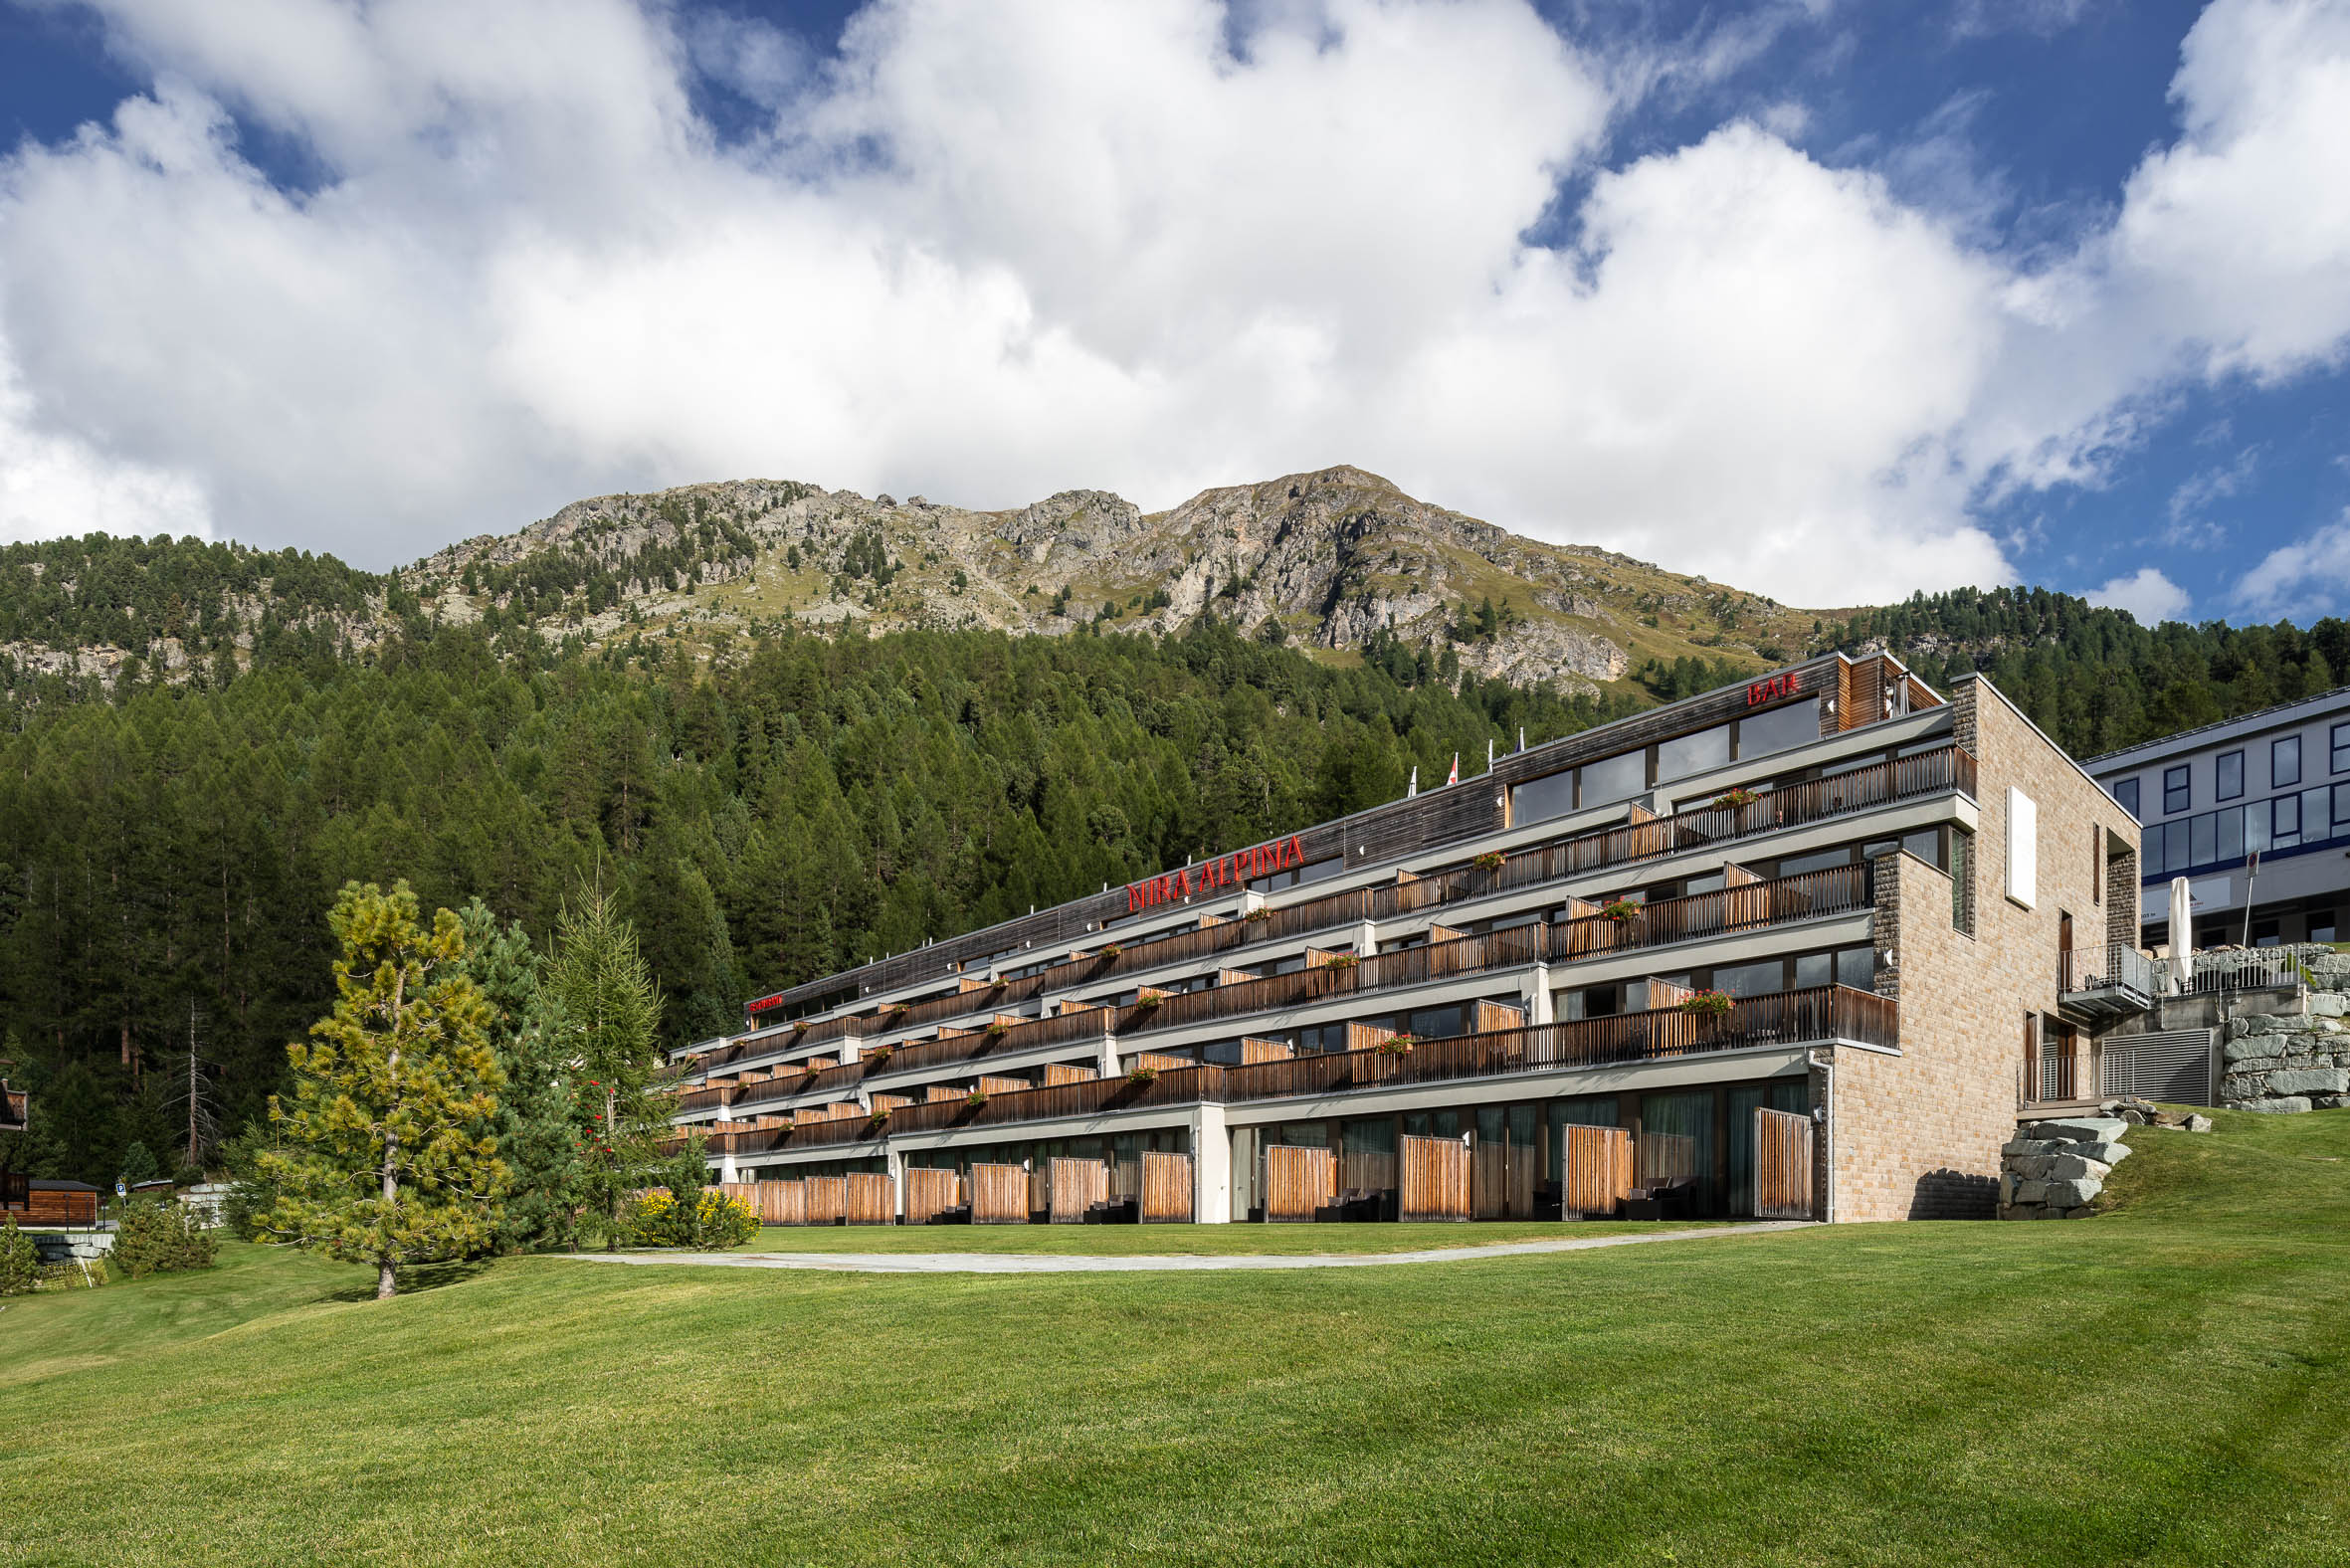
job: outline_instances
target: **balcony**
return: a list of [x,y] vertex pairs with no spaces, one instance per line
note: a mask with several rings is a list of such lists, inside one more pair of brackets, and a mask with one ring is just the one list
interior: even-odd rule
[[1490,872],[1468,864],[1385,885],[1350,889],[1268,909],[1258,918],[1230,920],[1071,958],[1044,973],[1004,982],[962,981],[962,992],[810,1025],[708,1054],[692,1063],[696,1072],[716,1071],[738,1062],[830,1040],[925,1027],[1021,1004],[1051,990],[1065,990],[1176,965],[1215,961],[1250,947],[1468,903],[1773,834],[1912,799],[1976,790],[1977,760],[1963,748],[1952,745],[1830,777],[1757,792],[1750,801],[1706,806],[1667,817],[1652,818],[1516,852]]
[[2154,960],[2131,945],[2113,942],[2102,949],[2065,949],[2058,953],[2058,1012],[2071,1023],[2095,1023],[2127,1016],[2150,1009],[2159,990]]
[[873,1154],[891,1136],[1018,1124],[1202,1103],[1236,1103],[1305,1097],[1696,1057],[1760,1048],[1782,1048],[1845,1041],[1894,1050],[1900,1044],[1897,1002],[1839,985],[1741,999],[1716,1019],[1668,1009],[1471,1035],[1236,1067],[1214,1065],[901,1106],[881,1118],[853,1118],[737,1131],[708,1140],[708,1152],[745,1156],[787,1150],[832,1149]]

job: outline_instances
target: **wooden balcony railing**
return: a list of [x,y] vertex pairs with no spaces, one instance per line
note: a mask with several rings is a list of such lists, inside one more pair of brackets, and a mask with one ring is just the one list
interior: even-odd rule
[[746,1129],[708,1140],[711,1153],[727,1148],[738,1157],[784,1149],[845,1148],[905,1134],[1013,1124],[1178,1105],[1318,1096],[1391,1087],[1844,1040],[1887,1048],[1898,1047],[1898,1004],[1891,999],[1838,985],[1741,999],[1723,1017],[1707,1019],[1670,1009],[1412,1043],[1408,1051],[1365,1050],[1231,1067],[1209,1065],[1157,1073],[1153,1078],[1099,1079],[897,1107],[883,1119],[846,1118],[798,1126]]
[[1497,871],[1464,865],[1399,883],[1345,890],[1270,909],[1262,919],[1228,921],[1058,965],[1046,973],[930,1001],[828,1021],[789,1035],[724,1049],[695,1060],[697,1071],[713,1071],[744,1059],[854,1034],[870,1035],[996,1011],[1043,993],[1224,956],[1248,947],[1516,891],[1823,821],[1915,797],[1954,792],[1972,796],[1977,788],[1977,761],[1965,748],[1951,745],[1826,778],[1760,791],[1750,803],[1707,806],[1508,854]]
[[1871,867],[1861,864],[1649,903],[1623,922],[1596,915],[1555,923],[1539,922],[1273,976],[1250,979],[1128,1005],[1054,1016],[949,1040],[897,1047],[886,1056],[737,1086],[729,1103],[740,1109],[817,1092],[839,1098],[869,1079],[925,1068],[973,1065],[1035,1049],[1097,1039],[1106,1031],[1121,1039],[1292,1009],[1351,996],[1370,996],[1542,961],[1588,960],[1867,908],[1871,903]]

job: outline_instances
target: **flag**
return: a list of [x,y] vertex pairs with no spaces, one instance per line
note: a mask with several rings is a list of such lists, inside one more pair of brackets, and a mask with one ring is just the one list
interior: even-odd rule
[[1458,784],[1460,775],[1460,763],[1458,751],[1454,756],[1450,772],[1446,782],[1448,786]]
[[1412,769],[1407,791],[1407,798],[1416,797],[1418,792],[1417,769],[1416,763]]
[[1494,750],[1495,744],[1493,740],[1488,737],[1487,772],[1491,772],[1493,767],[1495,754]]
[[1518,730],[1517,752],[1521,753],[1526,749],[1525,734],[1522,724]]

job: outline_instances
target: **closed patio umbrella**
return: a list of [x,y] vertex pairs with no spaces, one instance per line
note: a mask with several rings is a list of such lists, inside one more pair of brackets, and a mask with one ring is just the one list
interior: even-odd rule
[[2191,895],[2188,879],[2179,877],[2173,879],[2170,885],[2169,947],[2171,980],[2174,994],[2183,993],[2189,989],[2192,976],[2192,946]]

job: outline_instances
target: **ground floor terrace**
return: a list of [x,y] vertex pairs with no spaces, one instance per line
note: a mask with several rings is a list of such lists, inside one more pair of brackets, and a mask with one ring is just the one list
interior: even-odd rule
[[1824,1209],[1819,1158],[1836,1134],[1825,1061],[1841,1050],[1898,1053],[1898,1008],[1888,998],[1835,986],[1739,1002],[1714,1018],[1672,1009],[1233,1067],[1199,1066],[906,1106],[855,1119],[729,1132],[707,1149],[714,1173],[777,1224],[1273,1223],[1749,1217],[1807,1218]]

